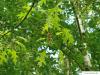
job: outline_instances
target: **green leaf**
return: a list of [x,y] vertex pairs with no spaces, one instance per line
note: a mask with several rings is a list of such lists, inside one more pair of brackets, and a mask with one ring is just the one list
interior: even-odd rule
[[22,51],[25,51],[26,49],[25,45],[22,43],[16,40],[15,42],[14,40],[15,44],[16,44],[22,48]]
[[74,41],[73,37],[70,32],[67,28],[63,28],[62,31],[62,36],[61,34],[63,41],[63,43],[67,44],[69,47]]
[[29,41],[25,38],[20,36],[17,36],[17,38],[23,40],[23,41],[27,42]]
[[46,62],[45,64],[46,52],[44,51],[40,53],[39,57],[37,57],[36,61],[38,61],[38,65],[41,66],[44,64],[45,66]]

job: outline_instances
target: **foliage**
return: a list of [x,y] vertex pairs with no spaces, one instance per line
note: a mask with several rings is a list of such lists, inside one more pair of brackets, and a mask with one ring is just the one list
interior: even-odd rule
[[[100,62],[99,58],[100,54],[100,38],[99,40],[100,34],[100,20],[99,22],[100,16],[100,4],[99,6],[100,1],[98,0],[47,0],[0,0],[0,75],[77,75],[77,73],[87,67],[85,66],[84,65],[84,55],[85,51],[88,51],[90,56],[92,65],[91,70],[99,71],[100,69]],[[83,40],[81,41],[79,32],[76,21],[77,17],[77,15],[80,15],[85,31],[85,34],[81,34],[83,35]],[[84,43],[86,43],[86,49],[84,45]]]

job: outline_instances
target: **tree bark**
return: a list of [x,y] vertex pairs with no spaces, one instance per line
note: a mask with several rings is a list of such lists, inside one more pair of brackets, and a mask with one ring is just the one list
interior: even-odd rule
[[[76,24],[78,28],[80,36],[80,40],[82,48],[81,51],[83,55],[84,59],[83,58],[84,62],[83,60],[84,68],[84,70],[90,70],[91,66],[92,67],[89,55],[87,48],[86,42],[84,42],[84,39],[85,35],[84,37],[85,31],[85,29],[83,27],[82,18],[81,17],[81,13],[79,7],[80,9],[80,4],[78,0],[76,5],[75,6],[74,2],[70,1],[71,3],[74,14],[76,22]],[[85,45],[84,46],[84,44],[85,44]]]
[[65,57],[64,59],[65,71],[65,75],[70,75],[70,68],[69,59]]

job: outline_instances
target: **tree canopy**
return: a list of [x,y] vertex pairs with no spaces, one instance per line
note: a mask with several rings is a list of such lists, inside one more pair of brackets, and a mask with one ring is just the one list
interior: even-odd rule
[[78,75],[79,70],[80,71],[88,71],[86,70],[95,71],[99,71],[100,69],[100,62],[99,58],[100,54],[100,1],[98,0],[0,0],[0,75]]

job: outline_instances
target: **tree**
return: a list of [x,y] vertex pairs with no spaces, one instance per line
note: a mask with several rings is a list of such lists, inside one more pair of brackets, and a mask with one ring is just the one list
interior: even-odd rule
[[100,4],[99,6],[100,1],[98,0],[46,0],[12,0],[14,1],[8,0],[1,0],[0,3],[0,32],[0,74],[3,75],[8,75],[6,74],[13,75],[64,75],[77,75],[78,71],[89,70],[93,70],[98,71],[100,70],[100,66],[99,55],[100,55],[99,46],[100,41],[99,38],[100,32],[99,34],[100,29],[99,18],[100,17],[99,10]]

